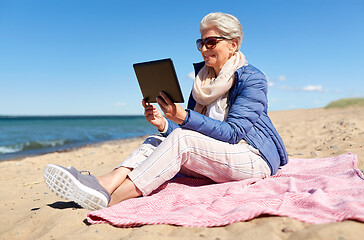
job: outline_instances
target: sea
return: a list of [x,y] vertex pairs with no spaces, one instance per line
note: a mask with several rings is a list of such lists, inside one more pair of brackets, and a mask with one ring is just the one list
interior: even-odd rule
[[38,155],[52,152],[63,151],[91,144],[114,140],[133,138],[157,133],[156,128],[149,123],[143,116],[0,116],[0,161],[23,158],[29,156]]

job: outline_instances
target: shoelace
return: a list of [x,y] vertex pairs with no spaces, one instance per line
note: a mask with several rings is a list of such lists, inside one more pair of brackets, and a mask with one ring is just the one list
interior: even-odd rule
[[86,170],[85,170],[78,171],[82,174],[87,173],[89,175],[91,175],[90,171]]

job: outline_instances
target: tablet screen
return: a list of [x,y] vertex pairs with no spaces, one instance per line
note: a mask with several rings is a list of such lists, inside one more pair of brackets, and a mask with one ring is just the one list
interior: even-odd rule
[[165,92],[170,98],[173,102],[178,103],[183,103],[184,101],[173,63],[171,59],[164,59],[160,60],[139,63],[133,64],[134,70],[135,71],[142,94],[146,102],[151,103],[155,103],[160,91]]

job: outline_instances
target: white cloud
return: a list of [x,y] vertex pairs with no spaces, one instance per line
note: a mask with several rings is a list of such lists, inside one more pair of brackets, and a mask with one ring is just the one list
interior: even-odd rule
[[187,76],[189,78],[194,80],[195,79],[195,75],[194,72],[190,72]]
[[303,91],[316,92],[322,92],[323,90],[322,86],[320,85],[309,85],[302,88]]
[[285,81],[286,80],[286,76],[282,75],[281,74],[278,78],[279,81]]
[[274,82],[269,81],[267,84],[268,84],[268,87],[270,87],[274,86]]
[[304,87],[298,87],[300,88],[288,86],[284,85],[285,86],[279,86],[280,89],[287,91],[296,91],[313,92],[324,92],[324,90],[322,86],[320,85],[308,85]]
[[126,106],[126,103],[122,102],[118,102],[114,104],[115,107],[119,107]]

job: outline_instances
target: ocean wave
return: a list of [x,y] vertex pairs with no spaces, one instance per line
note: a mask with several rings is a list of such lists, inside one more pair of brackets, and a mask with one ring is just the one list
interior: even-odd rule
[[46,141],[30,141],[22,143],[12,144],[13,145],[0,146],[0,154],[14,153],[29,150],[34,150],[39,149],[52,147],[61,146],[65,145],[68,142],[65,140],[50,140]]
[[79,117],[75,116],[65,117],[24,117],[2,118],[0,115],[0,161],[10,159],[47,153],[52,152],[65,150],[83,146],[89,144],[119,139],[134,137],[156,133],[155,128],[145,120],[144,116],[130,117],[123,116],[117,117],[100,116],[96,117]]

